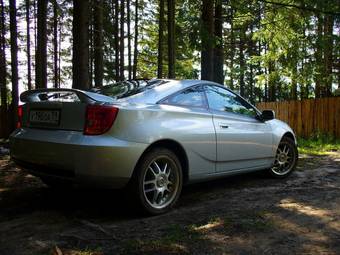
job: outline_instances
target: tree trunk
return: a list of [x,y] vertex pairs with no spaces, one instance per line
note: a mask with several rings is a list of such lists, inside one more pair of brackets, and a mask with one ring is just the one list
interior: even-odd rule
[[119,0],[114,1],[112,1],[112,6],[114,2],[114,39],[115,57],[115,80],[118,81],[120,80],[120,74],[119,57],[120,59],[119,52],[119,48],[120,50],[119,43]]
[[7,95],[6,78],[7,76],[6,65],[5,38],[6,31],[5,24],[5,13],[3,0],[0,0],[0,16],[1,14],[0,23],[0,85],[1,103],[2,109],[7,109]]
[[[269,97],[268,94],[269,78],[268,71],[268,69],[265,64],[264,67],[265,65],[264,69],[265,79],[265,83],[264,100],[266,102],[268,102]],[[264,47],[264,54],[266,55],[268,51],[268,46],[265,42]],[[261,48],[260,50],[259,54],[261,52]]]
[[274,74],[273,73],[275,70],[274,62],[273,61],[269,61],[268,68],[268,96],[270,101],[272,102],[276,101],[276,82],[274,78]]
[[103,30],[103,0],[95,0],[94,3],[94,13],[93,17],[94,25],[94,45],[93,43],[94,49],[94,77],[95,87],[101,87],[103,84]]
[[125,68],[125,55],[124,36],[125,36],[124,33],[125,15],[125,0],[121,0],[120,3],[120,78],[121,80],[125,80],[124,70]]
[[72,65],[73,77],[72,75],[73,82],[72,87],[78,89],[83,89],[85,90],[89,88],[89,65],[88,60],[89,50],[88,39],[89,11],[89,0],[73,0],[73,27],[72,31],[73,37],[73,52]]
[[297,66],[295,63],[292,71],[291,84],[291,99],[293,100],[297,100]]
[[134,37],[135,35],[134,42],[134,55],[133,72],[133,79],[136,79],[137,77],[137,73],[138,55],[138,20],[138,0],[135,0],[135,28]]
[[54,88],[58,88],[58,74],[59,76],[58,67],[58,5],[57,0],[54,0],[53,3],[53,14],[54,12],[53,21],[53,43],[54,53],[53,57],[54,65],[53,72],[54,70]]
[[322,24],[323,26],[323,21],[322,14],[318,14],[317,17],[317,38],[316,43],[315,58],[316,66],[315,85],[315,97],[318,98],[322,97],[322,86],[323,88],[322,80],[323,74],[324,76],[323,70],[322,45],[323,29]]
[[59,35],[58,46],[59,50],[58,59],[58,88],[60,88],[61,80],[61,51],[60,53],[61,49],[61,44],[63,40],[62,35],[62,27],[63,26],[59,25]]
[[89,4],[89,58],[88,56],[89,60],[89,87],[92,88],[93,86],[93,79],[94,73],[93,69],[94,63],[94,40],[94,17],[95,15],[93,6],[96,4],[92,0]]
[[11,0],[9,1],[10,9],[10,33],[11,55],[11,67],[12,75],[11,73],[12,93],[12,101],[11,105],[13,121],[12,123],[11,130],[15,129],[17,121],[17,109],[19,100],[18,95],[18,55],[17,34],[17,25],[16,16],[17,18],[16,0]]
[[32,88],[31,75],[31,58],[30,33],[30,1],[28,0],[26,0],[26,25],[27,41],[26,45],[27,55],[27,80],[28,90],[31,90]]
[[37,51],[37,1],[35,0],[33,1],[34,15],[34,40],[35,54]]
[[127,25],[128,47],[128,77],[130,81],[132,78],[132,67],[131,50],[131,17],[130,13],[131,14],[130,10],[131,6],[131,0],[127,0]]
[[35,57],[35,82],[36,88],[46,88],[47,86],[47,38],[46,25],[47,25],[46,21],[47,3],[49,3],[45,0],[38,0],[38,20],[37,43],[37,51]]
[[213,80],[213,42],[212,38],[214,38],[214,1],[210,0],[203,0],[202,7],[202,16],[201,39],[202,43],[201,60],[201,80]]
[[162,78],[163,76],[163,47],[164,29],[164,0],[160,0],[159,3],[159,22],[158,41],[158,61],[157,78]]
[[[249,63],[249,75],[248,94],[248,98],[253,105],[255,103],[254,86],[254,68],[255,70],[253,63]],[[250,32],[248,40],[249,58],[250,60],[255,54],[255,48],[254,50],[255,45],[253,39],[253,23],[251,23],[250,26]]]
[[244,78],[245,68],[244,51],[245,33],[245,28],[241,28],[239,39],[239,57],[240,73],[239,78],[240,90],[240,94],[243,98],[244,97],[246,96],[245,87],[245,83]]
[[324,80],[325,80],[324,84],[325,90],[324,96],[328,97],[332,95],[332,91],[333,75],[332,73],[333,69],[333,36],[334,16],[332,15],[328,15],[325,17],[324,28],[325,43],[324,58],[324,64],[325,76]]
[[175,78],[175,0],[168,0],[167,19],[168,17],[168,78],[173,79]]
[[234,25],[233,19],[234,15],[234,11],[232,8],[231,12],[230,23],[230,54],[229,75],[229,88],[232,90],[234,90],[234,64],[235,48],[235,44]]
[[214,81],[221,84],[224,84],[223,62],[224,49],[223,44],[223,20],[222,16],[223,12],[222,4],[222,0],[216,0],[215,7],[215,31],[214,29],[215,34],[215,38],[214,57],[214,69],[213,73],[214,77]]

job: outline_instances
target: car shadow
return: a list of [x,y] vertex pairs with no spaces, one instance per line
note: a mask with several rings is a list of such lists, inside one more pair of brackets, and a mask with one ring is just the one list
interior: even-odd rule
[[[14,188],[11,184],[10,189],[6,189],[0,192],[1,199],[0,202],[0,216],[8,218],[16,215],[38,211],[53,211],[67,216],[71,216],[88,218],[110,218],[113,220],[133,219],[146,216],[138,210],[133,205],[130,198],[125,190],[115,190],[82,188],[66,189],[50,188],[41,183],[37,178],[31,176],[25,177],[18,175],[18,180],[13,180],[13,183],[26,182],[25,178],[34,178],[35,185],[31,187]],[[184,186],[177,208],[184,206],[190,207],[200,202],[223,194],[229,190],[245,187],[251,187],[261,185],[265,182],[272,182],[274,181],[264,177],[262,173],[251,173],[198,183]]]

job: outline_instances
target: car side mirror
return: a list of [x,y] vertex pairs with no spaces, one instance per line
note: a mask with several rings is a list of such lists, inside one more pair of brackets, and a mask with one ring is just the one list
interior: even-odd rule
[[260,116],[260,119],[263,121],[267,121],[275,119],[275,112],[272,110],[263,110]]

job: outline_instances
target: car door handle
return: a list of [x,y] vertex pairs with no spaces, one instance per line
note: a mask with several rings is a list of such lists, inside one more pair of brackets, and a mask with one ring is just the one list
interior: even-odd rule
[[226,129],[230,127],[226,124],[224,123],[219,123],[219,125],[221,129]]

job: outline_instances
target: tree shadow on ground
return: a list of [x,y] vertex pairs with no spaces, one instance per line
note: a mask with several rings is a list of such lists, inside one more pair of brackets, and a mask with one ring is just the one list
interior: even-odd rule
[[[0,240],[7,240],[0,243],[0,251],[5,248],[13,254],[19,254],[29,248],[37,251],[49,249],[56,244],[64,250],[74,251],[99,251],[105,254],[119,253],[134,254],[172,254],[176,253],[203,254],[220,254],[225,253],[248,254],[282,254],[319,253],[336,254],[340,253],[340,207],[340,192],[338,188],[340,183],[340,174],[337,172],[326,178],[320,178],[321,182],[317,185],[308,179],[294,186],[287,185],[298,177],[294,175],[285,180],[274,180],[257,173],[231,177],[185,187],[179,205],[168,214],[154,217],[145,217],[129,206],[122,191],[95,190],[91,189],[59,190],[49,189],[37,181],[35,185],[14,188],[10,186],[5,190],[0,192]],[[43,240],[47,242],[47,248],[31,247],[26,235],[31,235],[34,240]],[[13,234],[6,237],[6,229]],[[332,164],[330,158],[325,166]],[[21,242],[21,248],[14,244]],[[308,172],[308,168],[300,171]]]

